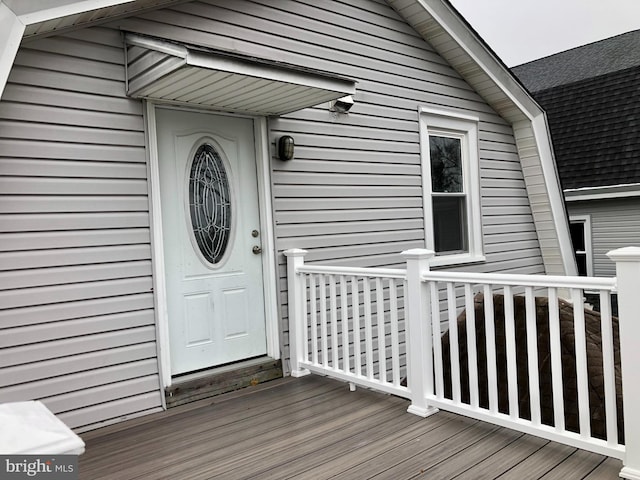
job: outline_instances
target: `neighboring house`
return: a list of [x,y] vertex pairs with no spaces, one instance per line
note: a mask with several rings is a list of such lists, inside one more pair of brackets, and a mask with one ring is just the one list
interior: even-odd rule
[[[0,4],[0,245],[2,249],[0,307],[0,402],[40,398],[69,425],[81,431],[163,409],[164,391],[179,375],[262,356],[282,360],[287,374],[288,342],[284,249],[309,249],[306,261],[357,266],[399,266],[403,250],[428,247],[439,251],[435,265],[472,271],[567,275],[576,274],[565,212],[543,111],[446,0],[250,1],[91,0],[47,2],[49,9],[37,11],[37,1],[7,0]],[[295,144],[293,159],[280,160],[288,146],[281,138],[291,136]]]
[[573,242],[580,273],[584,275],[615,276],[615,266],[605,253],[623,246],[640,244],[640,31],[638,30],[573,49],[521,65],[512,69],[547,113],[559,173],[570,218]]

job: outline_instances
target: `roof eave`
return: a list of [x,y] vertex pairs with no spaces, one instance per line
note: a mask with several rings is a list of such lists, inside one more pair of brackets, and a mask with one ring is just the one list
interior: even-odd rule
[[636,197],[640,196],[640,183],[634,183],[632,184],[608,185],[602,186],[577,188],[564,190],[565,199],[567,202],[571,202],[593,200],[603,200]]

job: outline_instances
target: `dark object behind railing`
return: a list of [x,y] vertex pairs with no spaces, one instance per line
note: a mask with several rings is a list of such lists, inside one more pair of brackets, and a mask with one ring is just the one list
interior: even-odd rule
[[[586,340],[589,383],[589,399],[592,435],[597,438],[606,439],[601,324],[601,318],[598,312],[585,309]],[[567,430],[578,432],[579,426],[573,306],[564,300],[559,300],[560,320],[560,337],[562,365],[565,424]],[[549,329],[549,306],[547,297],[535,297],[538,346],[538,363],[539,369],[541,420],[543,424],[554,426]],[[518,395],[520,418],[530,419],[530,413],[526,334],[525,301],[524,296],[514,296]],[[498,386],[498,410],[508,415],[507,361],[505,332],[504,295],[493,294],[496,340],[496,355]],[[484,296],[480,293],[474,297],[476,326],[476,345],[478,354],[479,402],[482,408],[489,408],[484,308]],[[457,318],[458,330],[461,389],[462,402],[469,403],[469,384],[466,336],[466,316],[464,312]],[[618,438],[623,444],[622,397],[618,319],[613,317],[614,352]],[[447,331],[443,336],[443,364],[445,397],[452,399],[449,335]]]

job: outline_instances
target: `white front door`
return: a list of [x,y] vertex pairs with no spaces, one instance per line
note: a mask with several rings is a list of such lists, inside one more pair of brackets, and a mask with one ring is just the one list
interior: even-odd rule
[[167,304],[172,376],[266,354],[265,316],[260,232],[253,121],[243,118],[158,108],[156,112]]

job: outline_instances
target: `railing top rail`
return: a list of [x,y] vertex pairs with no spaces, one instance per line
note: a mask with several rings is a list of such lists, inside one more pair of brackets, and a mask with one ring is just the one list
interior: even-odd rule
[[297,269],[297,273],[334,275],[344,275],[364,277],[379,277],[399,279],[406,279],[406,270],[402,269],[376,268],[345,267],[339,266],[325,266],[304,264],[305,265]]
[[[563,288],[579,288],[589,290],[605,290],[614,292],[617,288],[616,278],[565,276],[557,276],[518,274],[475,273],[463,272],[429,271],[421,275],[422,281],[432,281],[500,285]],[[406,279],[406,269],[348,267],[340,266],[312,265],[306,264],[297,269],[297,273],[313,274],[357,276],[374,278],[378,277],[400,279]]]
[[436,272],[431,271],[425,272],[421,275],[422,281],[432,281],[500,285],[541,287],[562,288],[579,288],[589,290],[599,290],[616,291],[617,287],[617,282],[616,278],[566,276],[531,275],[521,274],[505,274],[483,273],[453,272]]

